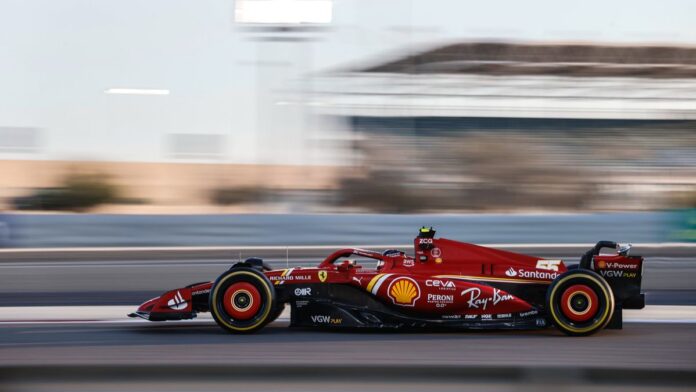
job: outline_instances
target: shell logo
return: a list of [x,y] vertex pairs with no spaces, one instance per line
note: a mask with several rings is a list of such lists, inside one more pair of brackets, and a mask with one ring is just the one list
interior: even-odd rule
[[421,291],[417,282],[411,278],[401,277],[393,280],[388,287],[388,295],[395,305],[408,306],[414,306],[417,299],[420,298]]
[[606,268],[606,262],[603,260],[599,260],[598,263],[598,268],[602,269]]

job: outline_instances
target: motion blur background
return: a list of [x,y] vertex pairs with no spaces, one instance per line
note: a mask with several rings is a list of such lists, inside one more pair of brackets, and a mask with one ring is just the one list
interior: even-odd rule
[[[91,261],[52,269],[45,264],[68,259],[43,248],[135,246],[406,244],[420,225],[434,225],[443,236],[468,242],[518,244],[590,244],[602,239],[643,243],[696,241],[696,2],[687,0],[487,1],[435,0],[0,0],[0,248],[40,248],[30,258],[38,264],[25,265],[6,252],[1,305],[74,305],[133,304],[141,297],[193,279],[212,279],[227,260],[199,267],[169,265],[166,276],[155,282],[160,266],[140,264],[140,253],[109,267],[111,281]],[[653,250],[666,264],[656,263],[647,288],[666,291],[667,305],[696,303],[693,275],[693,250]],[[696,359],[692,351],[680,353],[679,362],[693,374]],[[17,349],[0,358],[33,361],[35,354]],[[108,336],[113,342],[132,341],[133,336]],[[213,336],[216,346],[230,341]],[[636,353],[623,355],[650,362]],[[100,356],[76,358],[99,362]],[[18,344],[12,337],[5,348]]]
[[[594,1],[572,4],[544,0],[527,2],[485,2],[397,0],[331,0],[77,1],[3,1],[0,6],[0,198],[5,209],[57,209],[115,213],[326,212],[639,211],[692,207],[696,198],[696,28],[692,22],[696,5],[688,1]],[[79,202],[70,202],[70,192],[96,193]]]

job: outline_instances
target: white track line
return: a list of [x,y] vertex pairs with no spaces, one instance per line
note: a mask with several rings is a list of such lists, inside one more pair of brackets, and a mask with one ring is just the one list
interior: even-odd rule
[[[64,248],[6,248],[0,249],[0,253],[28,253],[45,252],[49,253],[72,252],[136,252],[159,251],[224,251],[247,250],[322,250],[350,248],[410,248],[414,244],[384,245],[347,245],[294,245],[284,246],[280,245],[274,246],[182,246],[160,247],[86,247]],[[532,243],[526,244],[512,243],[479,244],[488,247],[511,248],[568,248],[591,247],[595,245],[590,243]],[[648,248],[696,248],[696,243],[669,242],[661,243],[634,243],[633,247]]]
[[696,306],[659,305],[647,305],[644,309],[636,310],[625,309],[623,315],[624,322],[659,323],[696,323]]
[[[134,306],[48,306],[26,307],[0,307],[0,324],[22,324],[29,323],[33,324],[56,323],[123,323],[146,322],[146,320],[138,319],[130,319],[126,315],[138,308]],[[696,306],[676,306],[649,305],[643,310],[624,310],[624,322],[631,323],[696,323]],[[212,319],[208,313],[201,313],[195,320],[178,321],[175,323],[212,323]],[[290,314],[288,306],[280,316],[279,321],[288,321]]]

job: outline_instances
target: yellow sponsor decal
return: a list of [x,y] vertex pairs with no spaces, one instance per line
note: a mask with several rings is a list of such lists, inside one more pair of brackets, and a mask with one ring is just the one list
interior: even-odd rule
[[379,278],[383,276],[385,274],[378,274],[372,278],[369,283],[367,287],[367,291],[372,291],[372,289],[376,283],[379,279]]
[[321,282],[325,282],[328,276],[328,275],[327,271],[323,270],[320,270],[318,273],[318,277]]
[[401,277],[392,281],[388,289],[388,294],[395,305],[410,306],[414,306],[416,301],[420,296],[420,288],[415,280],[405,277]]

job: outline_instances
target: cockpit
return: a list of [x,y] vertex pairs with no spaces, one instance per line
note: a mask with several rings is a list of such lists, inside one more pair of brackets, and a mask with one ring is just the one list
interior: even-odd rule
[[361,249],[344,249],[335,252],[324,260],[319,267],[324,267],[335,266],[337,270],[342,271],[353,269],[374,270],[379,271],[383,269],[388,262],[392,262],[402,260],[407,257],[405,252],[395,249],[388,249],[380,253],[376,251]]

